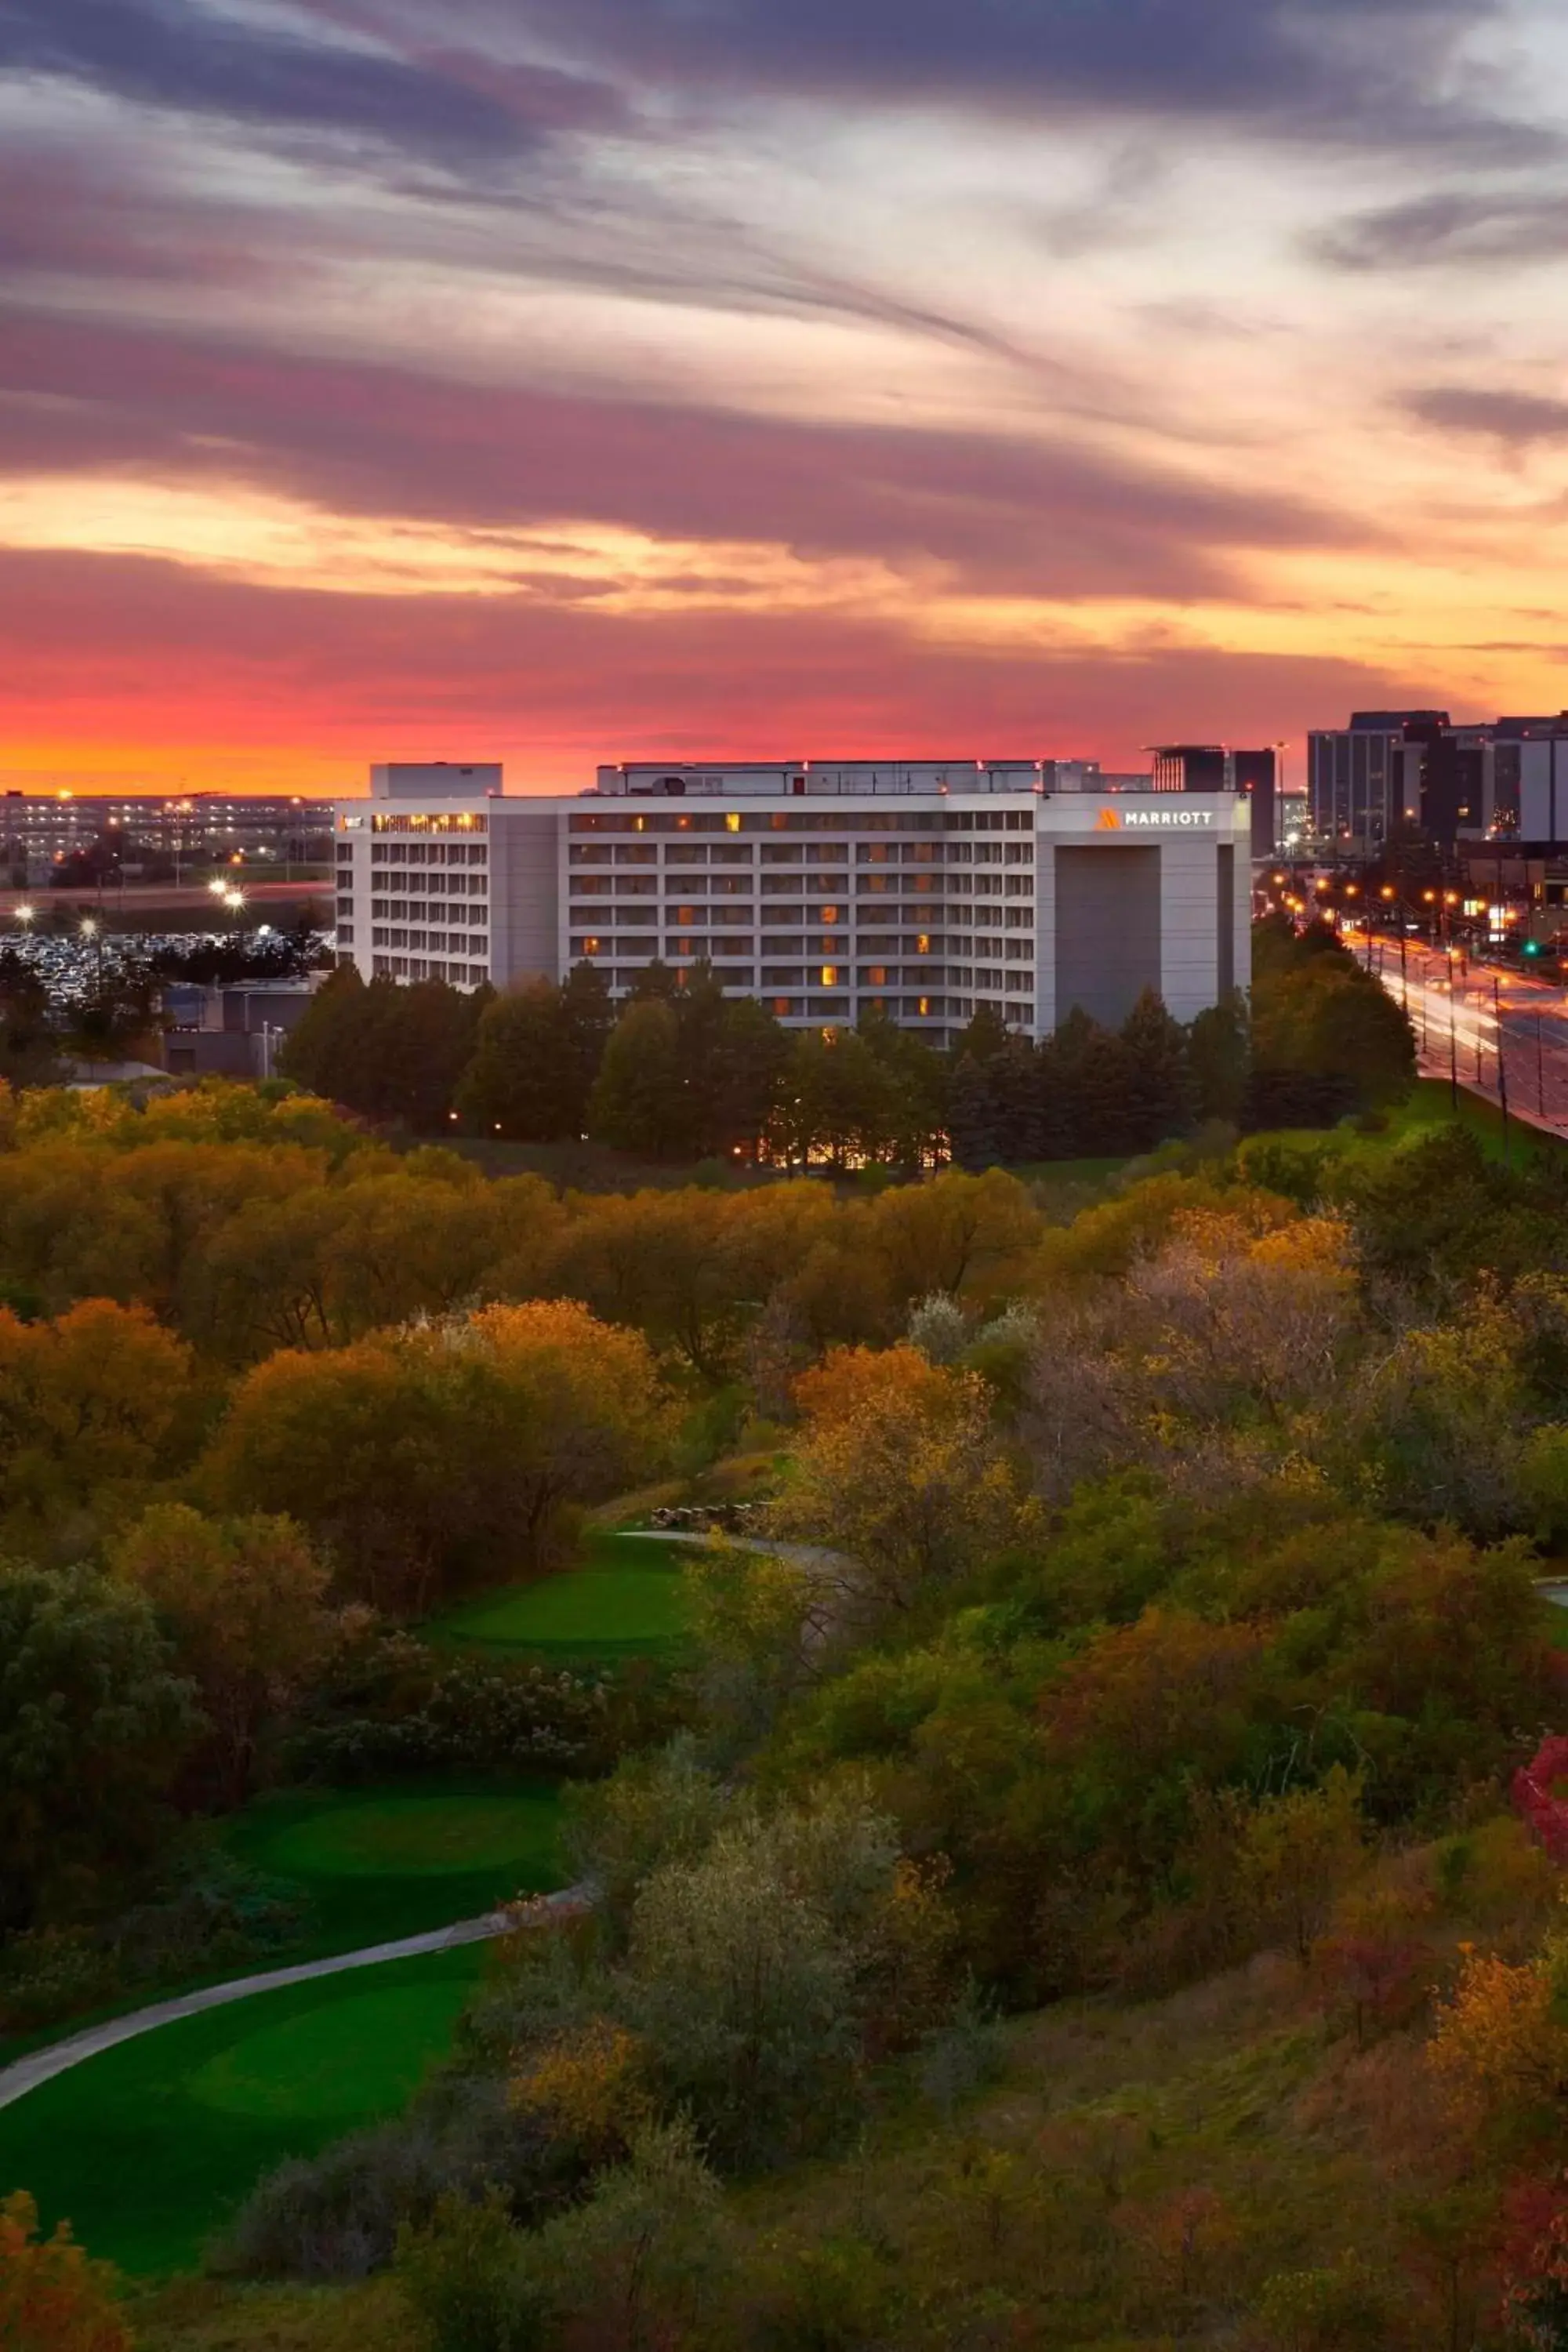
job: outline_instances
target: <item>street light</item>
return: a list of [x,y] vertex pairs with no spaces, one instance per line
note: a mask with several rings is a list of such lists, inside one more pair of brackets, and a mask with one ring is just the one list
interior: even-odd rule
[[14,911],[17,920],[26,928],[30,927],[36,919],[37,910],[30,903],[18,906]]

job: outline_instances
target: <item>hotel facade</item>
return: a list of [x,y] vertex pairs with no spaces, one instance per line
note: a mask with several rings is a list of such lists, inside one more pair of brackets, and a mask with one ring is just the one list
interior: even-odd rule
[[987,1003],[1024,1034],[1045,1036],[1076,1005],[1107,1024],[1121,1021],[1145,985],[1157,989],[1176,1019],[1186,1021],[1250,979],[1250,818],[1247,798],[1229,793],[1045,788],[1049,762],[910,761],[601,769],[597,788],[575,797],[507,796],[499,766],[394,766],[373,769],[370,797],[339,804],[336,823],[337,954],[364,976],[505,987],[590,961],[622,995],[656,958],[679,970],[705,958],[726,987],[763,1001],[787,1026],[850,1025],[872,1007],[942,1045]]

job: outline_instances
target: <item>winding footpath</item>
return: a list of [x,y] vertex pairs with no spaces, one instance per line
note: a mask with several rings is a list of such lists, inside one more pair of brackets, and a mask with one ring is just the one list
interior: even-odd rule
[[[0,2110],[90,2057],[159,2027],[249,1997],[353,1969],[428,1954],[504,1936],[514,1922],[511,1910],[499,1910],[481,1917],[342,1954],[225,1981],[139,2009],[45,2046],[0,2069]],[[537,1898],[553,1909],[579,1908],[591,1899],[584,1886],[574,1886]]]
[[[0,2110],[85,2060],[159,2027],[252,1996],[343,1972],[499,1937],[510,1930],[514,1913],[503,1909],[452,1926],[330,1957],[225,1981],[150,2005],[65,2037],[0,2068]],[[730,1538],[734,1548],[794,1559],[798,1565],[841,1570],[848,1565],[842,1556],[816,1546],[771,1543],[759,1538]],[[593,1900],[591,1889],[581,1884],[539,1898],[549,1907],[563,1911],[582,1908]],[[710,1533],[699,1531],[626,1530],[658,1541],[704,1544],[714,1539]]]

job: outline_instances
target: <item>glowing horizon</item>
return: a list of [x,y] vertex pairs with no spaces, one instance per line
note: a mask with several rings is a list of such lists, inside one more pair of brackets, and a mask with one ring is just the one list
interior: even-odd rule
[[697,15],[668,0],[452,0],[437,47],[408,0],[122,0],[118,35],[86,0],[20,0],[0,51],[0,268],[10,320],[0,362],[0,788],[353,792],[380,758],[501,758],[510,791],[577,790],[602,760],[942,751],[1097,757],[1121,770],[1156,739],[1290,743],[1362,706],[1441,704],[1466,719],[1568,705],[1568,27],[1543,0],[1374,0],[1307,22],[1282,0],[1131,0],[901,10],[887,0],[732,0]]

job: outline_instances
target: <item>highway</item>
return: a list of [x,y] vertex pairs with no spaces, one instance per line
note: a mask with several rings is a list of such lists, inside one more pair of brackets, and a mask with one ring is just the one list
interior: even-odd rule
[[1405,943],[1402,971],[1399,939],[1374,932],[1369,944],[1364,932],[1345,932],[1345,945],[1379,977],[1392,996],[1405,1006],[1415,1033],[1422,1075],[1447,1080],[1457,1074],[1460,1086],[1498,1104],[1500,1100],[1499,1061],[1501,1055],[1510,1114],[1555,1133],[1568,1135],[1568,991],[1554,982],[1526,975],[1516,968],[1476,963],[1455,948],[1451,959],[1446,951],[1412,940]]

